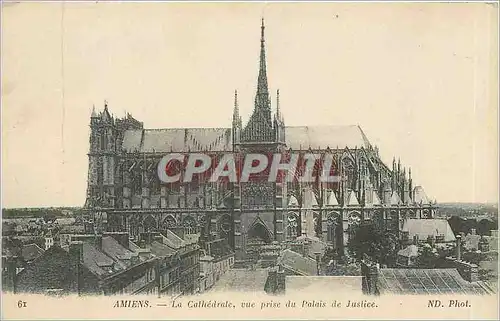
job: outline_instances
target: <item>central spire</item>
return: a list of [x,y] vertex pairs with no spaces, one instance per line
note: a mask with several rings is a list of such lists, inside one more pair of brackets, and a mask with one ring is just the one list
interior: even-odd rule
[[243,132],[242,141],[247,142],[271,142],[275,140],[275,134],[271,114],[271,100],[269,94],[266,66],[265,47],[265,32],[264,19],[262,19],[261,28],[261,39],[259,68],[257,88],[255,97],[254,110]]
[[260,110],[270,110],[270,106],[268,86],[266,66],[265,43],[265,29],[264,20],[262,17],[261,24],[261,36],[260,57],[260,61],[258,78],[257,91],[255,99],[255,109]]

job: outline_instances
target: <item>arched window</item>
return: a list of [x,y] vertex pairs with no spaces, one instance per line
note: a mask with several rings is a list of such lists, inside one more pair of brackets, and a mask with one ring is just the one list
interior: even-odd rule
[[354,161],[349,157],[344,157],[342,161],[343,171],[343,175],[346,180],[347,188],[353,190],[355,189],[356,173]]
[[355,211],[348,213],[348,223],[349,239],[350,239],[355,236],[354,235],[357,229],[361,223],[361,215],[359,212]]
[[144,228],[144,232],[152,232],[156,230],[157,225],[156,221],[153,216],[148,216],[144,219],[143,224]]
[[320,236],[322,232],[321,219],[320,214],[316,212],[314,212],[313,215],[314,229],[316,236]]
[[327,219],[327,242],[331,243],[335,243],[336,234],[336,230],[338,225],[338,214],[330,214]]
[[185,233],[188,234],[192,234],[196,233],[196,222],[194,218],[190,216],[185,216],[182,223]]
[[162,225],[162,230],[172,229],[173,228],[177,226],[177,223],[175,219],[172,215],[169,215],[163,220]]
[[262,222],[255,222],[257,223],[253,224],[248,233],[248,239],[251,240],[258,242],[270,243],[272,239],[272,237],[269,231]]

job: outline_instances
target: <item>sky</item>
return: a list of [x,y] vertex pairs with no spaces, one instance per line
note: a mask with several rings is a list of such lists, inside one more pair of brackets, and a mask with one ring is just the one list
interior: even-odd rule
[[412,170],[414,185],[422,185],[429,196],[439,202],[498,202],[498,9],[488,4],[459,4],[273,3],[22,3],[2,7],[2,207],[82,206],[85,200],[88,165],[89,122],[92,106],[102,111],[104,99],[108,101],[110,112],[121,118],[127,111],[149,128],[190,127],[229,127],[231,123],[234,90],[238,90],[240,109],[245,124],[252,110],[257,81],[261,16],[265,17],[268,78],[271,92],[280,91],[280,106],[287,125],[360,125],[372,144],[379,147],[382,159],[390,165],[393,155]]

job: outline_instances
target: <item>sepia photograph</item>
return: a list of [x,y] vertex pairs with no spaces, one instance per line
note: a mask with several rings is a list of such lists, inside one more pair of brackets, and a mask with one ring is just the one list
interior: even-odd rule
[[1,181],[2,319],[249,319],[382,319],[498,319],[498,3],[214,2],[2,2],[1,87],[2,150]]

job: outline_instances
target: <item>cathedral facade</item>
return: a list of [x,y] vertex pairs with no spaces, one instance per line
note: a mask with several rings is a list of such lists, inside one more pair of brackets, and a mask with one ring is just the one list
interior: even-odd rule
[[[379,157],[378,148],[372,145],[359,126],[286,126],[280,108],[279,91],[276,92],[275,108],[272,108],[266,73],[265,28],[262,22],[261,31],[259,72],[253,112],[245,126],[239,114],[238,97],[235,91],[232,126],[225,128],[187,128],[147,129],[129,114],[122,119],[111,116],[106,102],[102,112],[92,111],[91,120],[87,198],[85,206],[91,215],[94,229],[104,231],[128,231],[131,237],[139,237],[142,232],[176,230],[186,234],[201,234],[200,241],[209,249],[211,242],[225,240],[234,249],[236,261],[243,264],[252,260],[252,254],[265,244],[293,242],[300,237],[318,238],[341,252],[350,239],[352,228],[360,224],[376,224],[379,228],[391,231],[399,235],[405,218],[434,218],[436,205],[430,201],[420,186],[413,186],[411,172],[394,159],[391,167],[384,164]],[[157,172],[158,163],[165,154],[173,152],[187,155],[191,153],[207,153],[214,156],[230,153],[241,155],[252,153],[310,153],[333,155],[335,172],[341,180],[327,183],[319,182],[308,183],[279,181],[217,182],[164,183],[159,180]]]

